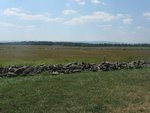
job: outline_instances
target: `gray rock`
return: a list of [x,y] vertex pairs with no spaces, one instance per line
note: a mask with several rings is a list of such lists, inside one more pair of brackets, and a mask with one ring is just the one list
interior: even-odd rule
[[13,69],[15,70],[14,73],[17,74],[22,74],[24,70],[28,68],[27,66],[23,66],[23,67]]
[[16,77],[17,75],[17,74],[10,72],[6,73],[0,74],[0,77]]
[[76,69],[71,72],[76,73],[82,72],[82,70],[80,69]]
[[7,77],[16,77],[17,75],[17,74],[10,72],[8,72],[7,75]]
[[24,75],[30,74],[33,73],[34,68],[33,67],[29,67],[25,69],[22,73]]
[[60,73],[56,71],[57,72],[52,72],[52,75],[59,75]]

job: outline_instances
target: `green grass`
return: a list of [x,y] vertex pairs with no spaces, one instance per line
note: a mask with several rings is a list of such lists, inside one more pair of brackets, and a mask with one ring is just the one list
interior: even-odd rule
[[48,74],[43,74],[35,76],[20,77],[12,78],[0,78],[0,113],[141,113],[141,112],[145,113],[149,113],[150,109],[150,69],[146,69],[132,70],[126,70],[106,72],[86,73],[72,74],[56,76],[51,76]]
[[0,65],[2,66],[15,65],[15,64],[20,65],[28,65],[47,64],[56,64],[72,62],[89,62],[98,63],[103,61],[103,60],[105,56],[106,60],[114,62],[118,61],[120,62],[125,61],[129,61],[141,59],[146,60],[150,60],[150,48],[130,47],[122,47],[118,48],[114,47],[72,47],[52,46],[24,46],[26,45],[20,46],[14,45],[12,46],[0,46]]
[[[106,72],[100,72],[94,73],[90,72],[84,73],[72,74],[56,76],[52,76],[47,73],[39,75],[22,77],[10,78],[0,78],[0,113],[139,113],[143,112],[145,113],[149,113],[150,109],[150,69],[141,69],[137,70],[126,70]],[[132,48],[128,47],[124,48],[108,47],[95,47],[91,48],[85,47],[71,47],[49,46],[18,46],[15,45],[11,46],[0,46],[0,66],[16,65],[26,65],[49,64],[56,64],[72,62],[87,62],[98,63],[103,61],[105,56],[106,60],[114,62],[119,61],[119,62],[136,60],[141,59],[146,60],[150,60],[150,48],[138,48],[140,47]]]

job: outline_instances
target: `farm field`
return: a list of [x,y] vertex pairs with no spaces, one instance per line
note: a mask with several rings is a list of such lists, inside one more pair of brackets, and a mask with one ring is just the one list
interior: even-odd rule
[[56,64],[72,62],[83,62],[98,63],[103,61],[105,56],[105,58],[106,60],[114,62],[119,62],[136,60],[141,59],[146,60],[150,60],[150,48],[130,47],[118,47],[120,48],[114,47],[72,47],[52,46],[27,46],[23,45],[17,46],[14,45],[10,46],[5,45],[7,46],[0,46],[0,64],[1,66],[18,65],[28,65],[47,64]]

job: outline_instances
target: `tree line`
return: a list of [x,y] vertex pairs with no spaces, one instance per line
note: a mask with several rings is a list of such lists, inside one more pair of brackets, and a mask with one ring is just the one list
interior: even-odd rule
[[81,47],[150,47],[150,44],[144,43],[140,44],[142,43],[136,44],[120,43],[105,43],[93,44],[89,43],[77,42],[60,42],[44,41],[24,41],[20,42],[0,42],[0,45],[45,45],[54,46],[52,45],[61,46],[66,46]]

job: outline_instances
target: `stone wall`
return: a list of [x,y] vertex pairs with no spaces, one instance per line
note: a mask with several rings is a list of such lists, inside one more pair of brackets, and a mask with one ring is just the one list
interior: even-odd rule
[[51,74],[52,75],[66,74],[82,72],[93,71],[91,72],[104,71],[118,70],[125,69],[135,69],[139,68],[150,67],[150,61],[138,60],[139,61],[125,62],[118,62],[114,63],[108,62],[103,62],[98,64],[92,63],[83,63],[85,62],[79,63],[79,62],[64,64],[46,65],[39,65],[34,67],[32,66],[15,66],[17,65],[5,67],[0,67],[0,77],[12,77],[21,76],[32,75],[39,74],[45,72],[47,72]]

